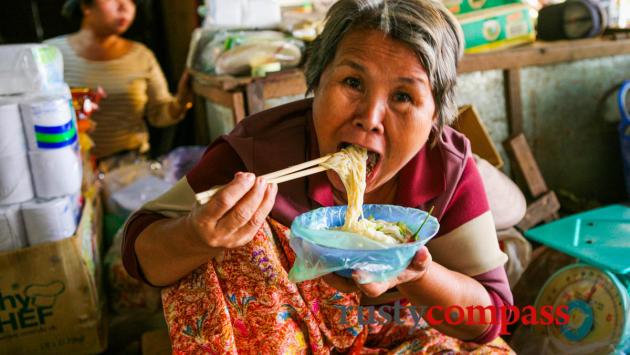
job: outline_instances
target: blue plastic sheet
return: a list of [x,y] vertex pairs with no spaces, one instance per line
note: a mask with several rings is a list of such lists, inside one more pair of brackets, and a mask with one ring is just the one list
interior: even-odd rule
[[[417,241],[396,245],[386,245],[359,235],[332,229],[343,225],[347,206],[336,206],[317,209],[298,216],[292,223],[290,245],[296,254],[296,260],[289,274],[290,281],[297,282],[314,279],[333,272],[345,277],[350,277],[352,270],[360,270],[364,272],[360,282],[364,283],[384,281],[396,276],[408,266],[418,249],[429,241],[437,233],[439,226],[438,220],[431,215],[420,231]],[[376,219],[392,222],[401,222],[407,225],[410,230],[415,232],[426,218],[427,212],[421,210],[391,205],[363,205],[364,217],[372,216]]]
[[621,152],[623,163],[626,190],[629,197],[630,197],[630,105],[630,79],[623,82],[621,87],[618,92],[618,105],[621,116],[621,120],[619,126],[619,136],[621,148]]

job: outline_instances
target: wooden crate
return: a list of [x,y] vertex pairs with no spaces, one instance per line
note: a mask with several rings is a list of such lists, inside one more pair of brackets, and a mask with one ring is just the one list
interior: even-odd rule
[[451,126],[458,131],[466,136],[470,140],[472,152],[484,159],[500,170],[504,163],[479,115],[474,106],[467,105],[460,107],[458,117],[458,118]]

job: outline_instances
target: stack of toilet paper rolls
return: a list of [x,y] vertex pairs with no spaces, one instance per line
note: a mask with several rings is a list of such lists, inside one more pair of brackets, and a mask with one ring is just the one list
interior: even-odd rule
[[[77,140],[78,134],[69,88],[65,84],[47,83],[45,91],[0,96],[0,252],[13,250],[32,245],[64,239],[74,234],[80,209],[79,205],[82,175],[82,169]],[[25,73],[34,78],[44,76]],[[24,80],[31,80],[26,75]],[[32,87],[26,84],[22,87]],[[56,86],[56,90],[49,89]]]

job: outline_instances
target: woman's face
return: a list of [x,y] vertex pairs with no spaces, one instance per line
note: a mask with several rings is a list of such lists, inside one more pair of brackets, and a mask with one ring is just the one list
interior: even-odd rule
[[[321,75],[319,84],[315,91],[313,118],[321,155],[335,152],[348,143],[363,146],[369,151],[366,193],[374,191],[393,179],[398,172],[421,148],[427,141],[435,114],[435,105],[427,74],[414,52],[402,42],[391,38],[376,30],[359,31],[355,30],[346,34],[339,44],[334,58]],[[329,171],[328,176],[335,189],[343,192],[343,185],[336,174]]]
[[129,28],[135,17],[136,7],[133,0],[94,0],[93,4],[84,8],[84,17],[93,28],[98,32],[102,34],[122,34]]

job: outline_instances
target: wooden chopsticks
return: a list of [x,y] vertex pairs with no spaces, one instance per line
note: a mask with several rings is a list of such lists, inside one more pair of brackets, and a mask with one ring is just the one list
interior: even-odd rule
[[[329,169],[318,165],[328,160],[332,155],[331,154],[309,161],[261,176],[266,179],[268,183],[280,183],[292,180],[327,170]],[[224,186],[220,185],[203,192],[197,193],[195,197],[199,204],[206,204],[214,194]]]

